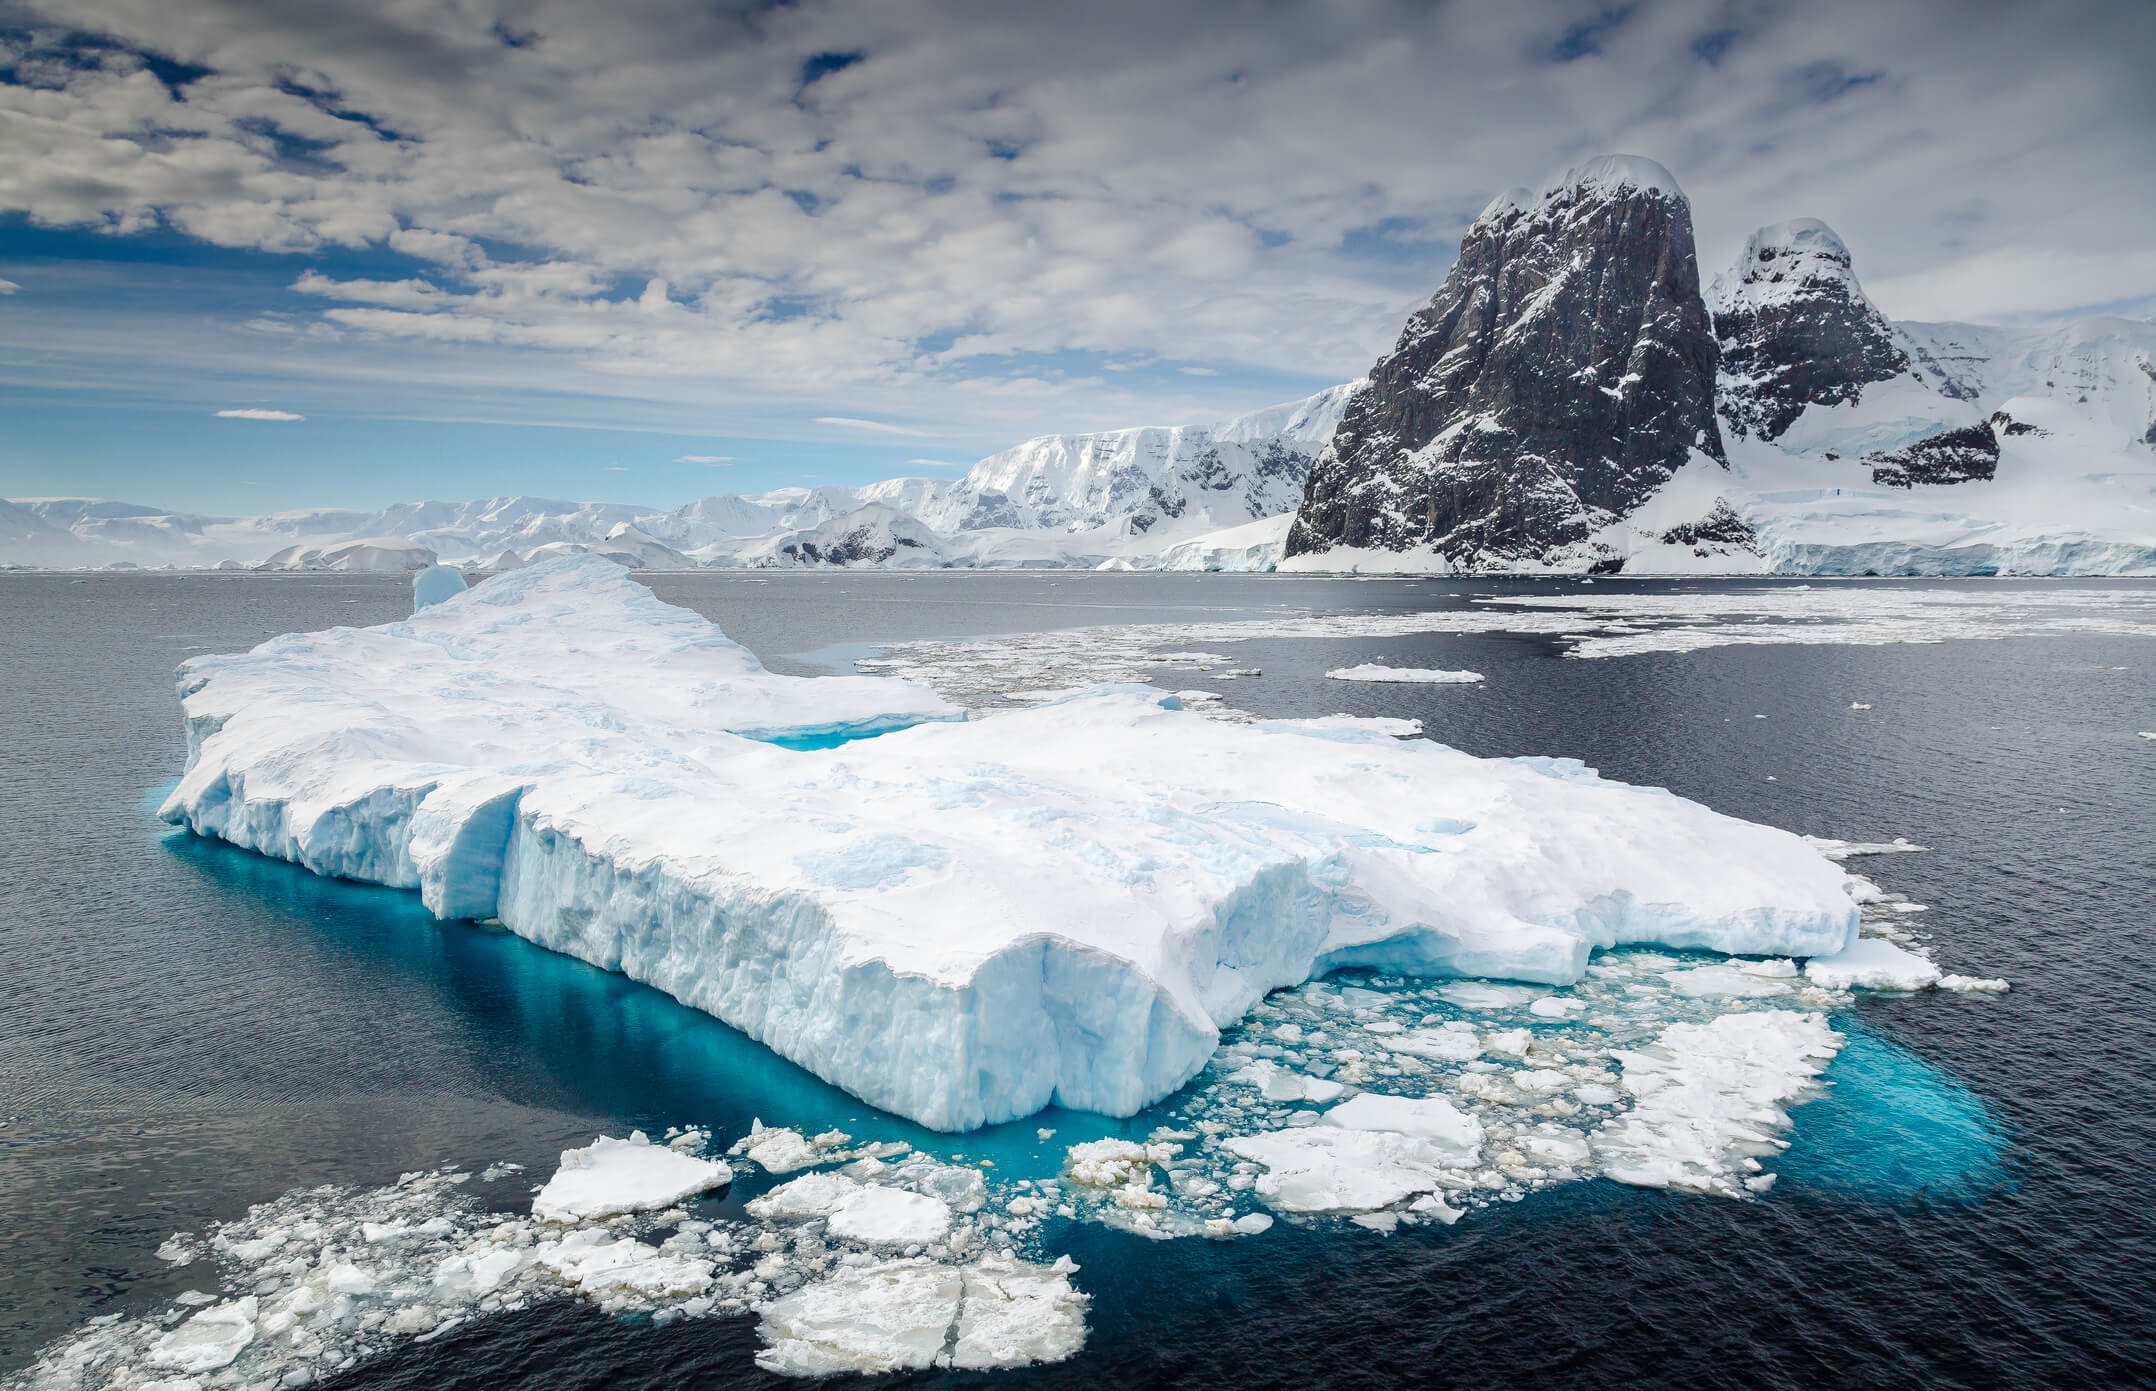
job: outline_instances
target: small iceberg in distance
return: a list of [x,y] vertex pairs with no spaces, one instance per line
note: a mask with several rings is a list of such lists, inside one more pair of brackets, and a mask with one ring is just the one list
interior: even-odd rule
[[1230,1026],[1272,991],[1346,967],[1567,985],[1580,980],[1595,949],[1631,944],[1796,958],[1841,952],[1858,928],[1853,879],[1793,834],[1723,816],[1664,791],[1611,782],[1572,760],[1478,758],[1383,727],[1344,739],[1337,722],[1231,722],[1183,708],[1153,688],[1097,689],[974,718],[926,688],[883,676],[779,676],[701,616],[661,602],[612,561],[573,555],[503,574],[383,627],[285,635],[244,654],[191,658],[179,672],[190,761],[160,815],[198,832],[344,878],[414,889],[436,917],[494,918],[525,939],[658,987],[876,1106],[943,1131],[1018,1119],[1050,1105],[1128,1117],[1197,1076]]

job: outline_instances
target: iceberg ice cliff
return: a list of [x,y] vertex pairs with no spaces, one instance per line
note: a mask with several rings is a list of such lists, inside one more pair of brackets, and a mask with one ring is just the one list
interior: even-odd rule
[[1035,707],[971,718],[925,688],[885,677],[781,677],[696,614],[661,603],[610,561],[567,556],[501,575],[391,625],[281,636],[244,655],[195,657],[180,668],[190,759],[164,818],[322,873],[417,889],[437,916],[492,918],[527,939],[657,986],[883,1109],[950,1131],[1021,1117],[1049,1104],[1128,1115],[1175,1090],[1205,1067],[1220,1034],[1270,991],[1345,966],[1565,984],[1582,978],[1592,949],[1631,943],[1801,957],[1842,951],[1859,920],[1843,872],[1796,836],[1722,816],[1664,791],[1610,782],[1569,759],[1486,760],[1349,720],[1236,724],[1206,719],[1149,687],[1099,687]]

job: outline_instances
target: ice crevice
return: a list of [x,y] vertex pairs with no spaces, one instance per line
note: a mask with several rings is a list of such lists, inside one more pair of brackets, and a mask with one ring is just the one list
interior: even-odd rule
[[[180,673],[190,764],[161,814],[194,830],[334,875],[413,889],[437,916],[492,917],[526,939],[657,986],[881,1108],[945,1131],[1014,1119],[1049,1105],[1129,1116],[1197,1076],[1230,1026],[1270,992],[1351,965],[1420,976],[1488,976],[1559,985],[1579,980],[1593,951],[1628,944],[1798,957],[1832,955],[1853,941],[1858,913],[1843,872],[1791,834],[1722,816],[1663,791],[1610,782],[1570,759],[1485,760],[1400,734],[1393,721],[1213,721],[1152,687],[1095,688],[975,718],[927,688],[884,677],[779,677],[697,615],[661,603],[609,561],[573,556],[501,575],[382,628],[285,635],[242,655],[192,658]],[[786,747],[789,730],[882,732],[830,748]]]

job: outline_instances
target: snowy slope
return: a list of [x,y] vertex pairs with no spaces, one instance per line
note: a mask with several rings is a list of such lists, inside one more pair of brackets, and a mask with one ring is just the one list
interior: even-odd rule
[[1626,942],[1793,956],[1832,954],[1853,940],[1859,917],[1844,874],[1794,835],[1724,817],[1661,790],[1625,787],[1565,759],[1483,760],[1351,720],[1244,724],[1205,719],[1151,688],[1104,688],[1033,708],[964,719],[927,689],[882,677],[776,677],[698,615],[660,603],[615,565],[581,556],[501,575],[393,625],[280,637],[245,655],[192,658],[181,670],[190,763],[161,814],[194,830],[344,877],[416,888],[439,916],[492,916],[530,940],[648,982],[723,1019],[869,1102],[937,1128],[962,1129],[1023,1116],[1051,1103],[1127,1115],[1186,1083],[1215,1051],[1219,1032],[1272,990],[1348,965],[1565,983],[1581,979],[1591,948]]

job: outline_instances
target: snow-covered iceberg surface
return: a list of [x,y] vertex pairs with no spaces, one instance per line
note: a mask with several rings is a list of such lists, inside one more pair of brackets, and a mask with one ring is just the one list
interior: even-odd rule
[[190,746],[188,770],[162,811],[167,820],[334,875],[416,888],[438,916],[494,917],[527,939],[647,982],[724,1020],[870,1103],[943,1130],[1014,1119],[1051,1103],[1126,1116],[1176,1089],[1206,1066],[1220,1033],[1271,990],[1347,966],[1564,984],[1581,979],[1593,948],[1633,943],[1798,957],[1837,953],[1853,940],[1858,914],[1843,872],[1794,835],[1721,816],[1663,791],[1609,782],[1569,759],[1486,760],[1349,721],[1230,723],[1203,718],[1151,688],[1105,688],[971,721],[926,689],[882,677],[778,677],[698,615],[662,604],[609,561],[571,556],[508,573],[383,628],[285,636],[244,655],[194,658],[180,672]]

